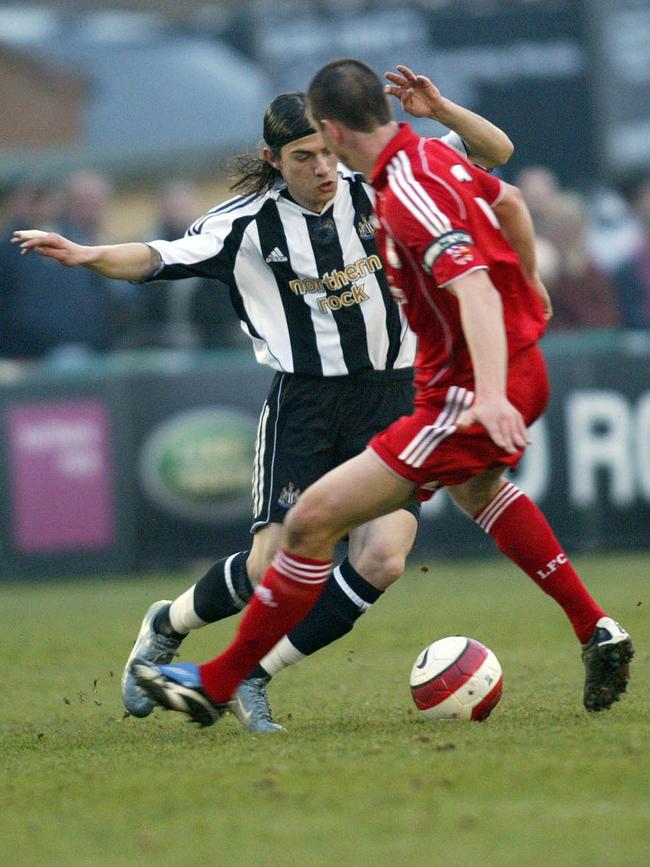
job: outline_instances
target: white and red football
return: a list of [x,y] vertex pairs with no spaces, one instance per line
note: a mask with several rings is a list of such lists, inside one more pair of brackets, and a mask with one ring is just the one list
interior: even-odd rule
[[476,640],[461,636],[441,638],[425,648],[418,656],[411,671],[410,684],[412,697],[417,707],[426,718],[433,720],[459,719],[481,721],[487,718],[501,698],[503,681],[501,665],[491,650]]

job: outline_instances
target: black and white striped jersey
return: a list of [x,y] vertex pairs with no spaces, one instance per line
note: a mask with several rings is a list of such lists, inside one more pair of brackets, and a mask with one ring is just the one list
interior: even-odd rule
[[413,366],[416,342],[392,296],[374,241],[374,193],[358,175],[341,167],[337,193],[328,207],[319,215],[292,201],[281,187],[260,195],[236,196],[207,213],[192,225],[182,240],[149,242],[161,255],[162,266],[151,279],[178,279],[197,275],[219,280],[229,287],[231,300],[244,330],[253,342],[257,360],[283,372],[323,376],[340,376],[363,370],[386,371]]

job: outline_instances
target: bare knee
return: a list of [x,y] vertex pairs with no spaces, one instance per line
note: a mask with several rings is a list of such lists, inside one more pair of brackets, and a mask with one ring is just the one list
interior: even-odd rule
[[455,487],[448,488],[447,492],[457,507],[467,514],[473,516],[482,506],[476,507],[477,497],[463,485]]
[[472,518],[495,497],[504,483],[501,469],[497,473],[489,472],[475,477],[460,485],[447,487],[447,492],[457,506]]
[[366,581],[379,590],[384,590],[397,580],[403,574],[405,567],[405,556],[403,552],[390,545],[376,545],[365,547],[355,559],[352,564],[355,569]]
[[336,541],[334,529],[331,525],[325,505],[322,501],[318,501],[307,493],[303,494],[297,503],[288,514],[284,524],[285,532],[285,541],[290,550],[300,549],[306,547],[318,546],[332,539]]

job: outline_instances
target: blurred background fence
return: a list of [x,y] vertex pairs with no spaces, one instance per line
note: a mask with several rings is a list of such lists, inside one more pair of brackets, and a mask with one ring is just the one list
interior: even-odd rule
[[[179,237],[196,216],[228,195],[227,162],[234,153],[256,149],[265,105],[279,90],[303,88],[320,64],[343,54],[363,58],[381,72],[403,61],[431,77],[445,95],[489,117],[510,135],[516,150],[501,176],[520,185],[536,221],[541,272],[553,295],[556,314],[546,341],[555,400],[518,475],[550,516],[567,545],[578,548],[647,547],[650,503],[650,52],[649,0],[422,0],[418,2],[253,0],[234,2],[67,2],[0,6],[0,464],[6,483],[0,496],[0,576],[106,570],[129,570],[226,553],[246,544],[252,447],[256,418],[271,372],[255,365],[224,292],[200,279],[141,288],[67,270],[34,257],[21,259],[7,241],[14,227],[53,228],[83,243]],[[481,533],[455,514],[442,496],[427,509],[419,550],[452,554],[490,550]],[[419,131],[444,132],[432,124],[419,123]]]

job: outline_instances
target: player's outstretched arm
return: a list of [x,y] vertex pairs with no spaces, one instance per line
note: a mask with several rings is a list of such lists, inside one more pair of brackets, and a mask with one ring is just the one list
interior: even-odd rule
[[492,168],[505,164],[513,153],[514,147],[508,136],[499,128],[483,117],[443,97],[438,88],[425,76],[416,74],[408,66],[396,65],[397,72],[386,72],[385,77],[392,83],[386,86],[386,92],[399,99],[404,110],[413,116],[429,118],[442,124],[460,136],[467,146],[469,159],[486,168]]
[[159,253],[144,243],[129,243],[113,245],[89,246],[77,244],[56,233],[43,232],[39,230],[18,230],[13,233],[11,242],[20,247],[21,256],[34,252],[53,259],[68,267],[83,266],[109,278],[136,281],[144,280],[155,272],[160,264]]
[[507,343],[501,297],[489,278],[487,270],[474,270],[449,283],[448,289],[458,298],[463,330],[471,356],[475,383],[475,402],[459,419],[458,427],[467,427],[475,423],[482,424],[494,442],[508,453],[515,453],[526,446],[528,438],[526,425],[520,413],[508,400],[506,391],[507,375]]
[[500,199],[493,207],[505,237],[518,254],[524,275],[527,280],[537,293],[543,305],[545,318],[550,321],[553,312],[551,300],[547,290],[542,281],[537,270],[537,261],[534,228],[532,219],[528,208],[521,192],[516,186],[502,182],[502,193]]

